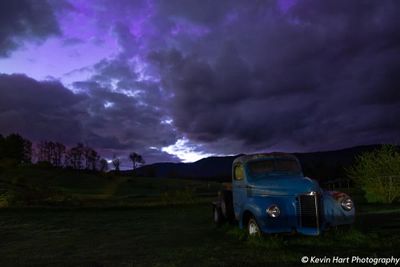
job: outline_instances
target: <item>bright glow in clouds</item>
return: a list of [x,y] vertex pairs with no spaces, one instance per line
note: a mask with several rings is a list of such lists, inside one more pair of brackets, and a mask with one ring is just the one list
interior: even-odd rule
[[158,80],[151,76],[146,73],[147,65],[139,56],[134,56],[130,61],[130,62],[134,67],[135,73],[137,73],[138,77],[138,81],[148,81],[148,80],[152,81],[156,81]]
[[114,106],[114,103],[113,102],[105,101],[104,106],[106,108],[110,108]]
[[173,121],[173,119],[172,118],[168,118],[161,121],[162,124],[172,125]]
[[200,147],[200,146],[192,143],[186,138],[182,138],[177,140],[175,144],[165,147],[164,146],[161,150],[168,153],[176,156],[183,162],[193,162],[201,159],[205,157],[215,156],[213,155],[215,154],[206,153],[198,151],[197,151]]

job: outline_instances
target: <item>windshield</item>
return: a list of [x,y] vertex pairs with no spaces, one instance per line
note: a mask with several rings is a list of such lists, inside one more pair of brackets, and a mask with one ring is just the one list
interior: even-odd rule
[[249,173],[252,177],[257,177],[264,176],[270,174],[278,174],[297,173],[301,173],[301,169],[299,164],[296,160],[292,159],[278,158],[272,159],[260,160],[249,162],[247,165]]

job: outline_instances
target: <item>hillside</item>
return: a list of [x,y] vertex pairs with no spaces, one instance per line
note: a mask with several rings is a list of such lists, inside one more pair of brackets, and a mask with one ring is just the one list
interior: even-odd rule
[[87,207],[122,206],[163,205],[177,203],[209,202],[216,194],[219,187],[218,183],[188,180],[170,179],[151,177],[136,177],[88,171],[82,171],[54,168],[44,168],[36,166],[22,166],[0,171],[0,207],[21,206],[72,206]]
[[[231,166],[234,159],[240,155],[235,156],[217,157],[208,157],[192,163],[157,163],[141,167],[136,170],[136,175],[140,176],[155,177],[179,178],[190,179],[200,179],[216,181],[229,181],[231,176]],[[339,150],[318,152],[302,153],[292,153],[300,159],[305,175],[320,181],[325,181],[345,177],[345,168],[352,164],[356,156],[364,152],[371,151],[381,146],[379,145],[370,145],[366,146],[358,146]],[[125,172],[129,173],[130,171]]]

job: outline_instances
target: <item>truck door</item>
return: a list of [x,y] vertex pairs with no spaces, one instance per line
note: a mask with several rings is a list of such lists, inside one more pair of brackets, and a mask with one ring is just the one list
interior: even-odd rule
[[238,163],[234,165],[233,174],[233,184],[232,188],[233,194],[233,202],[235,215],[236,219],[239,219],[239,214],[240,216],[241,209],[246,199],[247,195],[246,185],[244,171],[243,164],[239,163]]

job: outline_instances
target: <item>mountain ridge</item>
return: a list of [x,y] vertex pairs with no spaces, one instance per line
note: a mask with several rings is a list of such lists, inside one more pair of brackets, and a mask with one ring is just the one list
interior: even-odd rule
[[[213,156],[201,159],[195,162],[187,163],[160,162],[142,166],[134,171],[136,176],[159,177],[171,178],[194,179],[225,182],[231,180],[231,167],[232,163],[235,158],[245,154],[240,154],[232,156]],[[298,158],[302,165],[304,174],[307,176],[320,181],[324,181],[346,177],[345,171],[354,161],[356,157],[362,153],[372,151],[382,146],[382,144],[375,144],[373,145],[364,145],[334,150],[300,153],[302,152],[288,153],[294,155]],[[128,174],[133,171],[123,171]]]

